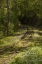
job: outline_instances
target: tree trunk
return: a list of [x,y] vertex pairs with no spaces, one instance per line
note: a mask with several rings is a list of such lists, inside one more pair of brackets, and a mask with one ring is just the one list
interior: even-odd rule
[[7,0],[7,21],[8,19],[7,26],[7,36],[11,35],[10,34],[10,4],[9,0]]

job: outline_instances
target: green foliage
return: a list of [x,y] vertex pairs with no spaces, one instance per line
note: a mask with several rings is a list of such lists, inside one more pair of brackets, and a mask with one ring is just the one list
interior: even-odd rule
[[13,62],[10,64],[42,64],[42,48],[40,47],[34,47],[30,48],[26,51],[23,53],[22,52],[22,56],[16,58],[14,62],[14,59]]
[[[42,1],[40,0],[16,0],[18,1],[14,0],[10,0],[10,6],[9,4],[10,10],[10,30],[9,31],[10,35],[14,35],[14,31],[17,31],[19,27],[18,28],[20,21],[22,24],[26,23],[24,24],[29,25],[35,27],[41,27],[42,29],[42,24],[41,26],[42,22]],[[7,36],[7,31],[8,23],[7,10],[7,1],[5,0],[1,0],[3,1],[0,0],[0,31],[0,33],[1,31],[3,36]],[[2,37],[1,35],[0,37]]]

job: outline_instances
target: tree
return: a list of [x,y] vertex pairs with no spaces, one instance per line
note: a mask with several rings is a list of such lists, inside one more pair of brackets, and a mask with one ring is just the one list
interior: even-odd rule
[[10,2],[11,1],[7,0],[7,14],[8,18],[6,19],[8,19],[7,28],[7,34],[9,37],[10,33]]

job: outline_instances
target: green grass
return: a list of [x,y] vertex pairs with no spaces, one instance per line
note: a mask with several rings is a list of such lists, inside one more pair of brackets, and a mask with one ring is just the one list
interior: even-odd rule
[[[29,43],[28,43],[29,36],[28,35],[21,41],[19,43],[21,43],[20,45],[22,44],[22,46],[24,46],[23,44],[25,44],[26,47],[28,48],[25,48],[25,50],[24,49],[22,49],[23,51],[18,54],[18,53],[14,61],[14,58],[10,64],[42,64],[42,35],[40,35],[39,33],[42,33],[42,31],[34,30],[35,33],[33,34],[32,40],[29,40]],[[38,32],[40,32],[38,33]]]
[[[16,32],[14,36],[9,36],[9,37],[7,37],[0,40],[0,64],[3,64],[6,63],[6,64],[35,64],[36,63],[37,64],[37,63],[39,64],[42,64],[41,62],[38,61],[38,57],[40,58],[42,58],[42,34],[41,35],[42,31],[39,31],[39,30],[33,30],[35,32],[33,33],[32,39],[29,39],[31,33],[31,31],[30,32],[28,32],[28,34],[25,36],[24,39],[21,39],[22,36],[21,36],[21,33],[23,35],[27,30],[24,30],[23,29],[17,32],[17,33]],[[29,54],[29,53],[37,53],[38,55],[37,56],[38,56],[37,58],[35,57],[35,55],[31,55],[31,54]],[[33,60],[34,57],[35,63],[31,61],[31,63],[30,62],[28,62],[28,60],[30,61],[30,59]],[[37,62],[36,62],[36,59],[37,59]],[[27,55],[28,53],[29,55]],[[38,53],[39,53],[39,54]],[[36,58],[36,59],[35,58]],[[39,62],[39,63],[38,62]]]
[[37,47],[31,47],[27,50],[24,52],[20,53],[16,56],[15,60],[11,60],[13,61],[9,64],[42,64],[42,47],[35,46]]
[[6,38],[0,40],[1,45],[0,46],[12,45],[12,44],[17,42],[19,40],[11,36],[10,37],[6,37]]

